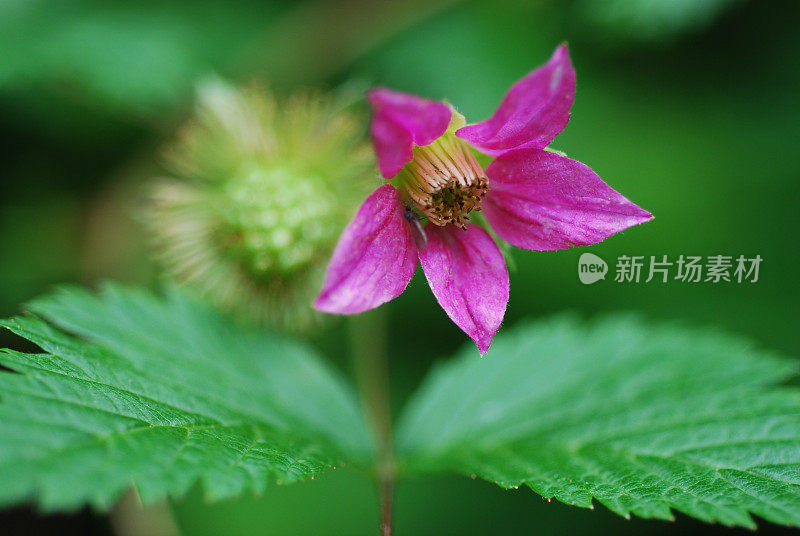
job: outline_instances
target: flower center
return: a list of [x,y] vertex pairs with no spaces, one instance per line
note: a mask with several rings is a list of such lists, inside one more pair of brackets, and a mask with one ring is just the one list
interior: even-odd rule
[[402,169],[399,175],[404,190],[416,208],[436,225],[443,226],[452,223],[465,229],[469,211],[481,211],[481,200],[488,190],[488,180],[485,172],[476,160],[465,143],[454,135],[448,132],[427,146],[415,147],[413,160]]

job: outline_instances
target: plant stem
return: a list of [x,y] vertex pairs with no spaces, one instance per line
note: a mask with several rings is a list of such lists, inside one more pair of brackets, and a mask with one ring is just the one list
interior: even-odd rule
[[375,310],[351,318],[349,327],[353,367],[362,404],[372,431],[376,447],[376,470],[375,475],[380,496],[381,518],[381,536],[390,536],[392,532],[392,512],[395,471],[392,441],[392,429],[389,393],[389,380],[387,346],[387,322],[384,310]]
[[180,536],[180,532],[169,504],[166,500],[144,506],[141,502],[137,491],[133,486],[116,504],[110,513],[110,520],[114,533],[118,536]]

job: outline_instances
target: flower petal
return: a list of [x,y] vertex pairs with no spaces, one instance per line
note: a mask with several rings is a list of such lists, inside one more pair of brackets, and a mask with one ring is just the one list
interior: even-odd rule
[[603,182],[598,175],[586,165],[549,151],[532,148],[511,151],[500,156],[487,167],[490,189],[482,204],[483,210],[494,231],[504,240],[517,247],[533,250],[555,250],[596,243],[627,228],[650,220],[653,216],[633,203]]
[[452,321],[476,342],[482,356],[487,351],[494,335],[503,320],[509,296],[509,277],[504,258],[497,245],[485,230],[470,224],[465,231],[452,225],[441,227],[430,224],[425,227],[427,238],[427,245],[419,254],[421,265],[434,295]]
[[560,133],[569,121],[569,110],[573,102],[575,91],[575,72],[572,66],[566,45],[561,45],[556,50],[548,62],[532,72],[512,86],[493,116],[484,122],[468,125],[458,130],[455,134],[488,155],[496,156],[516,147],[546,147],[558,133]]
[[379,87],[369,92],[368,99],[374,111],[371,127],[371,132],[380,170],[384,178],[389,179],[395,176],[405,164],[413,158],[413,145],[428,145],[446,132],[451,119],[451,109],[447,104]]
[[341,314],[356,314],[376,307],[395,298],[403,292],[415,271],[417,262],[417,248],[409,225],[404,216],[405,210],[399,191],[387,184],[380,187],[365,200],[354,219],[344,231],[334,252],[328,268],[323,288],[314,304],[315,309],[323,312]]

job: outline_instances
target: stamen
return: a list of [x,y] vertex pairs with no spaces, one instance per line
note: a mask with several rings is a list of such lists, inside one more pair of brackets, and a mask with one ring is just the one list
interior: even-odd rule
[[485,172],[464,143],[449,132],[427,146],[415,147],[413,160],[406,165],[401,172],[400,177],[406,193],[416,209],[435,225],[442,226],[452,223],[465,230],[469,212],[481,210],[481,200],[488,190],[488,179]]

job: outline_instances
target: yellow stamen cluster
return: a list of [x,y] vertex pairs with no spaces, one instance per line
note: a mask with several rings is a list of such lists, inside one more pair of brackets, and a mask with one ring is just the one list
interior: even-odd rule
[[488,180],[485,172],[464,142],[449,132],[428,145],[415,147],[413,159],[401,171],[399,177],[405,192],[412,203],[433,224],[443,226],[452,223],[466,230],[469,212],[481,210],[481,201],[488,190]]

